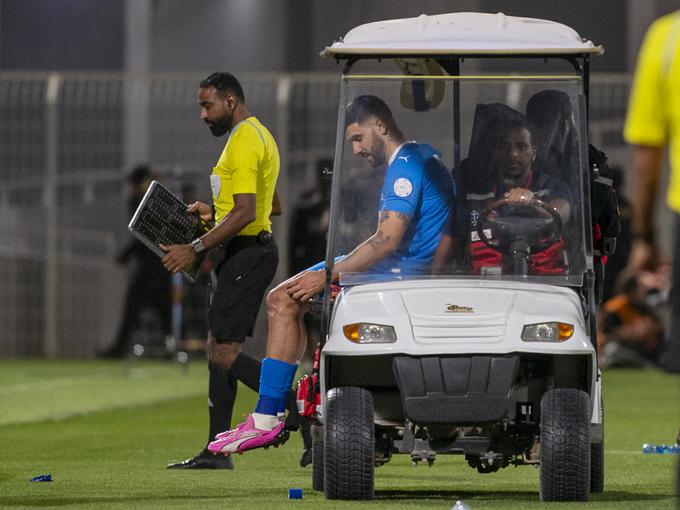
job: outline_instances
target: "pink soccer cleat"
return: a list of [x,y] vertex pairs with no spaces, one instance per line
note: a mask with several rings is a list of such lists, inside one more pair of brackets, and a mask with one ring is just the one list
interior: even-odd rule
[[246,421],[235,428],[218,435],[216,440],[208,444],[208,450],[215,454],[229,455],[233,453],[241,453],[248,450],[264,447],[275,446],[277,447],[285,442],[289,436],[289,432],[284,429],[284,423],[280,422],[271,430],[256,429],[252,415],[249,415]]

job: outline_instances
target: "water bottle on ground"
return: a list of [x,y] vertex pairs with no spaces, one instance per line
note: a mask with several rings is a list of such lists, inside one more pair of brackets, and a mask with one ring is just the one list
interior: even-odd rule
[[642,454],[680,454],[680,444],[668,445],[663,444],[659,445],[645,443],[642,447]]

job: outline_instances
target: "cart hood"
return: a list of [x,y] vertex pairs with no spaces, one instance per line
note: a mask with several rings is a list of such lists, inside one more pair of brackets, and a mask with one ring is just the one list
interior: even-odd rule
[[570,288],[528,283],[496,281],[480,281],[424,281],[392,282],[385,284],[370,284],[347,289],[336,305],[334,327],[340,337],[342,324],[361,322],[393,325],[399,339],[392,347],[407,352],[417,345],[437,347],[449,346],[457,348],[463,345],[476,345],[478,349],[486,345],[491,349],[512,339],[507,346],[509,351],[533,347],[518,340],[524,325],[553,321],[570,323],[583,333],[585,327],[577,294]]

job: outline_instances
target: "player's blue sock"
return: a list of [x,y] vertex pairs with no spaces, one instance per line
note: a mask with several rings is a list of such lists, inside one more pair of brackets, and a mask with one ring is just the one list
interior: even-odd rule
[[276,416],[283,400],[285,410],[285,405],[297,367],[295,364],[290,364],[280,360],[269,358],[265,358],[262,362],[259,397],[255,410],[256,413]]
[[[286,384],[286,390],[281,396],[278,409],[278,414],[285,414],[286,407],[291,399],[291,389],[296,372],[299,364],[289,365],[288,370]],[[293,401],[293,405],[296,405],[294,399]]]

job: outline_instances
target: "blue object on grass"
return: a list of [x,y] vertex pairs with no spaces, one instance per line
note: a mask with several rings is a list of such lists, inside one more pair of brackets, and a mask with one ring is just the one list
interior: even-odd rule
[[288,499],[302,499],[303,497],[303,492],[301,488],[289,488],[288,495]]
[[645,443],[642,448],[642,454],[680,454],[680,444],[668,445],[657,445]]
[[46,475],[41,475],[31,478],[30,482],[51,482],[52,478],[51,474],[44,474]]

